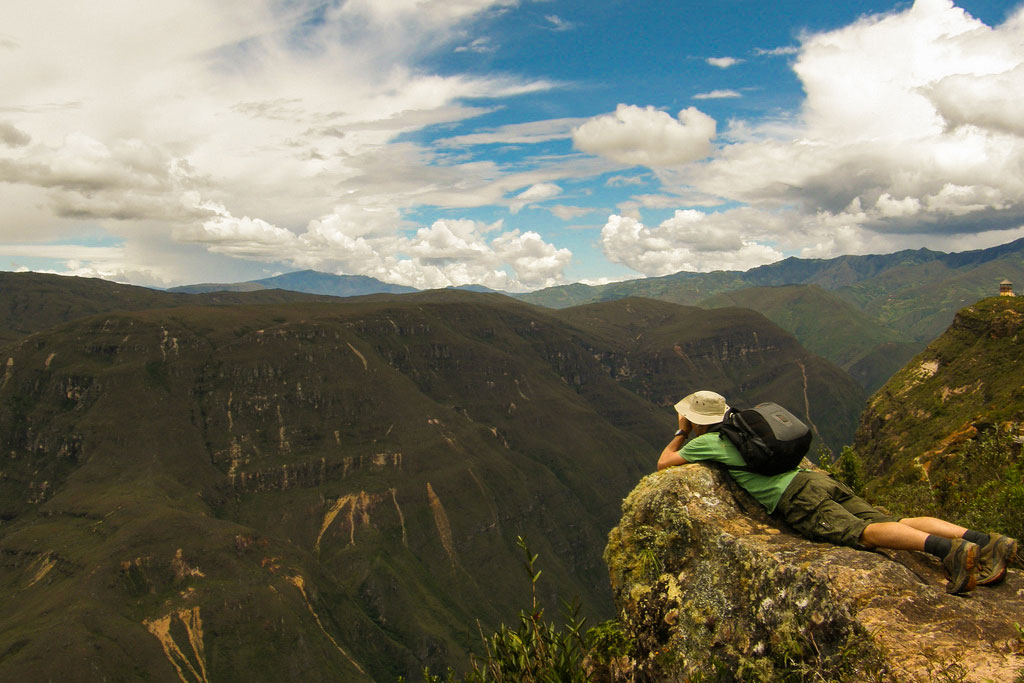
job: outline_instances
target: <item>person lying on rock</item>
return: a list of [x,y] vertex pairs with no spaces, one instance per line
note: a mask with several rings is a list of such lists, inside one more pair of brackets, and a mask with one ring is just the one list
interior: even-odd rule
[[[945,590],[950,593],[964,593],[978,585],[994,585],[1004,580],[1008,563],[1016,556],[1017,541],[1004,535],[978,532],[934,517],[898,518],[884,514],[857,496],[844,484],[821,472],[795,469],[773,476],[767,476],[741,469],[729,469],[732,478],[772,514],[777,510],[785,521],[807,538],[866,550],[880,547],[929,552],[940,559],[951,577]],[[713,428],[724,420],[729,407],[724,397],[712,391],[696,391],[676,403],[679,429],[660,455],[658,469],[706,460],[742,467],[745,463],[737,448]]]

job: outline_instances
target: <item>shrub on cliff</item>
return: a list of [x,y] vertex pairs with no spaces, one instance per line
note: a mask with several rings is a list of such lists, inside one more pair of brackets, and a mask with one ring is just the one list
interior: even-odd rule
[[514,627],[503,625],[491,636],[482,638],[485,656],[471,659],[471,669],[460,678],[450,667],[443,677],[424,670],[424,683],[590,683],[593,679],[592,672],[595,667],[607,668],[611,661],[630,652],[632,645],[614,619],[584,632],[585,619],[579,616],[580,606],[577,600],[563,604],[564,625],[561,629],[544,618],[544,609],[538,601],[536,587],[542,572],[536,568],[537,555],[532,553],[524,539],[520,536],[516,542],[524,554],[523,568],[531,584],[531,606],[519,612],[519,623]]

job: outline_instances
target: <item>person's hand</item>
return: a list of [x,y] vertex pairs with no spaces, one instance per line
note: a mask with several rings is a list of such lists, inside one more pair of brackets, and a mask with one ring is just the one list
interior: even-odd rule
[[679,430],[683,431],[687,436],[692,430],[692,424],[684,415],[678,414],[678,420]]

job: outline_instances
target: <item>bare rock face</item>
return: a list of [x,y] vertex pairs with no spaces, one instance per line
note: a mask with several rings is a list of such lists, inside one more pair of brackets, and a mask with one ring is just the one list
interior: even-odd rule
[[978,588],[963,597],[945,593],[946,577],[940,563],[924,553],[888,551],[868,552],[806,540],[769,515],[721,470],[701,465],[674,467],[644,478],[624,502],[621,523],[611,532],[605,553],[615,598],[624,627],[638,641],[635,656],[606,674],[619,681],[761,680],[1014,681],[1024,669],[1024,575],[1012,568],[1002,585]]

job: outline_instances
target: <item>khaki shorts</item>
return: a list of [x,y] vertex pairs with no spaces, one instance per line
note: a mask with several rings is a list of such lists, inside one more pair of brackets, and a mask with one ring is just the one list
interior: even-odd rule
[[788,524],[809,539],[820,540],[865,550],[860,541],[863,531],[870,523],[887,522],[899,522],[898,518],[883,513],[855,495],[851,489],[829,476],[818,472],[800,471],[778,501],[777,510]]

